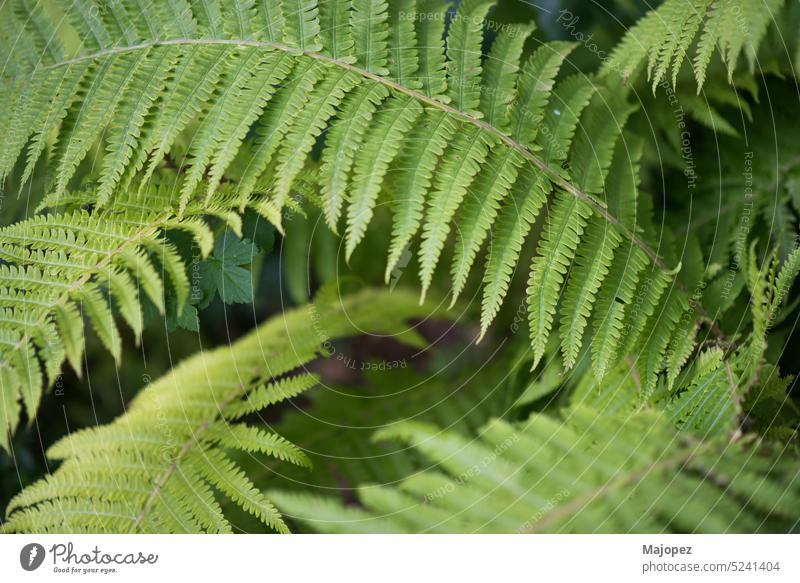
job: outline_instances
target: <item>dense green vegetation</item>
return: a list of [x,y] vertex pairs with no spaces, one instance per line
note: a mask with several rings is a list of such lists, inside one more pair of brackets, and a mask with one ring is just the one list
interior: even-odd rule
[[0,5],[0,182],[0,404],[3,530],[10,532],[794,532],[800,515],[796,395],[800,193],[799,148],[791,114],[798,101],[800,3],[787,0],[666,0],[662,4],[550,2],[538,9],[521,2],[410,0],[7,0]]

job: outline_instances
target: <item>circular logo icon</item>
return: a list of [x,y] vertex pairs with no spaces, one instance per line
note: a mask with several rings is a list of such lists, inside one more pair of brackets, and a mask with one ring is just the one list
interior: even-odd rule
[[45,558],[45,550],[43,546],[37,543],[29,543],[23,547],[20,553],[20,563],[23,569],[27,571],[33,571],[40,567]]

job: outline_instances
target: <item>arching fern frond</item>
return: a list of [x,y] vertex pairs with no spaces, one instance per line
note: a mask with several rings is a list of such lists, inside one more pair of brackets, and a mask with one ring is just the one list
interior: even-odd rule
[[[96,203],[112,201],[119,186],[145,185],[171,149],[178,153],[178,216],[183,216],[198,193],[210,201],[223,178],[237,194],[243,208],[252,202],[257,183],[269,185],[257,208],[280,229],[289,194],[321,141],[315,181],[321,186],[322,209],[329,227],[343,233],[345,255],[351,257],[384,200],[394,212],[386,279],[416,241],[423,298],[449,254],[448,241],[455,241],[450,267],[453,302],[459,297],[485,254],[481,328],[483,335],[501,310],[530,234],[542,232],[530,270],[528,302],[532,348],[538,360],[554,328],[562,334],[565,363],[571,366],[590,320],[601,339],[593,351],[599,375],[621,355],[647,348],[648,371],[659,375],[678,315],[689,309],[668,262],[656,253],[649,215],[638,212],[638,180],[624,128],[634,109],[619,82],[561,74],[575,43],[543,42],[521,63],[522,43],[531,30],[529,23],[496,36],[486,58],[481,54],[489,1],[460,2],[443,37],[446,6],[434,3],[334,0],[338,5],[320,8],[315,0],[287,0],[250,6],[234,2],[194,13],[185,2],[143,16],[137,3],[116,6],[134,23],[125,36],[88,0],[67,7],[67,19],[85,47],[73,57],[56,61],[48,57],[32,71],[22,62],[5,82],[0,102],[12,114],[2,119],[2,134],[13,136],[0,163],[0,177],[8,176],[27,144],[28,154],[23,176],[27,179],[51,134],[57,135],[51,181],[55,198],[66,191],[78,165],[95,142],[106,140],[106,152],[96,177],[100,187]],[[608,277],[629,263],[623,281]]]
[[[315,304],[281,314],[229,346],[205,352],[183,361],[170,373],[146,386],[130,405],[127,412],[108,425],[82,430],[61,440],[48,450],[48,458],[63,461],[56,471],[23,490],[7,507],[8,520],[2,528],[4,532],[231,532],[232,528],[219,501],[225,498],[250,513],[272,530],[288,531],[278,511],[234,461],[233,452],[263,455],[301,466],[309,466],[309,459],[299,448],[277,434],[241,421],[244,416],[295,396],[318,382],[318,376],[300,370],[321,352],[323,343],[366,330],[375,333],[395,333],[409,318],[430,315],[411,294],[397,290],[392,294],[365,290],[342,298],[329,294]],[[382,310],[391,305],[391,315]]]
[[[185,261],[174,244],[164,236],[167,231],[185,231],[194,241],[201,257],[208,256],[214,245],[214,235],[207,219],[213,216],[225,222],[234,232],[241,234],[241,219],[238,213],[239,201],[229,193],[220,193],[207,204],[192,203],[178,216],[177,201],[166,188],[153,186],[139,195],[132,193],[117,196],[112,204],[101,208],[96,207],[97,194],[103,187],[45,199],[42,208],[58,207],[0,230],[0,436],[0,446],[8,448],[8,435],[16,429],[21,411],[20,398],[30,419],[34,418],[42,393],[42,386],[54,384],[65,359],[80,375],[85,341],[84,320],[88,321],[118,365],[121,358],[122,340],[115,319],[118,314],[131,329],[138,340],[143,328],[142,304],[144,297],[163,314],[166,297],[174,298],[180,315],[190,290]],[[257,198],[252,198],[252,206],[258,207]]]
[[650,406],[664,410],[668,419],[681,431],[689,432],[702,439],[726,437],[737,440],[745,429],[758,433],[763,437],[794,432],[792,418],[796,408],[788,388],[788,378],[782,378],[777,366],[770,361],[776,357],[767,354],[767,330],[793,311],[798,299],[791,300],[791,291],[800,269],[800,249],[795,249],[781,264],[774,249],[761,266],[757,261],[754,241],[746,255],[744,274],[750,292],[749,305],[750,316],[741,319],[748,322],[734,344],[713,345],[692,357],[696,324],[684,316],[676,327],[682,331],[673,336],[674,344],[668,348],[667,375],[658,378],[649,370],[650,360],[646,348],[639,358],[622,361],[609,370],[605,377],[589,374],[581,375],[570,396],[570,403],[590,406],[602,413],[634,410],[642,406]]
[[755,69],[758,48],[770,25],[780,20],[785,0],[667,0],[657,8],[650,11],[629,31],[604,63],[602,71],[606,73],[613,71],[628,79],[647,60],[647,77],[652,83],[654,90],[670,73],[673,88],[683,64],[690,60],[700,93],[713,55],[717,50],[731,80],[740,57],[744,53],[751,72]]
[[563,532],[595,533],[600,532],[784,532],[795,527],[795,508],[800,499],[800,477],[793,455],[751,443],[731,443],[726,440],[699,441],[676,433],[662,415],[650,412],[604,416],[589,408],[568,409],[563,421],[539,413],[520,425],[497,420],[489,421],[478,436],[469,436],[411,420],[375,434],[377,439],[398,439],[416,449],[437,467],[418,472],[396,487],[366,484],[358,491],[362,507],[346,507],[325,497],[293,492],[271,492],[271,497],[287,517],[319,532],[450,532]]

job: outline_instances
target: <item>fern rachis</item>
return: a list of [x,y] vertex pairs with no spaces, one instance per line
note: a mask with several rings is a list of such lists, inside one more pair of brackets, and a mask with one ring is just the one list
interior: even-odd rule
[[[325,295],[314,305],[280,315],[229,346],[199,354],[179,364],[172,372],[146,386],[124,414],[112,423],[74,433],[49,449],[50,458],[64,460],[57,471],[26,489],[8,506],[9,520],[2,528],[6,533],[34,529],[50,532],[232,532],[218,501],[222,494],[272,529],[286,533],[287,528],[279,513],[244,473],[228,452],[243,451],[256,455],[266,455],[301,466],[311,465],[304,451],[273,432],[242,422],[244,416],[295,396],[320,382],[318,376],[301,369],[316,357],[324,343],[360,330],[393,333],[408,319],[428,313],[406,292],[387,293],[364,290],[343,300]],[[376,308],[391,304],[394,315],[389,319]],[[314,318],[318,325],[309,329],[308,320]]]
[[[397,5],[376,1],[338,7],[352,19],[334,18],[336,30],[321,34],[315,2],[295,11],[291,0],[284,1],[283,13],[304,15],[277,21],[256,9],[272,25],[261,33],[244,26],[237,6],[162,32],[154,38],[136,24],[137,42],[114,38],[114,32],[98,21],[89,26],[79,7],[67,12],[79,36],[90,33],[85,50],[70,59],[46,61],[33,72],[33,80],[54,103],[53,120],[65,119],[60,132],[54,195],[63,194],[75,167],[106,126],[109,151],[99,171],[99,204],[113,197],[116,186],[133,185],[141,168],[147,181],[177,136],[187,131],[192,112],[202,113],[177,181],[180,194],[179,215],[194,198],[207,200],[237,159],[246,161],[243,172],[232,173],[244,209],[263,173],[268,177],[268,195],[259,208],[280,230],[287,197],[316,141],[332,126],[322,151],[322,165],[312,168],[320,184],[327,223],[337,231],[339,216],[346,214],[345,248],[348,258],[361,242],[381,192],[394,198],[398,211],[386,273],[391,273],[404,249],[420,234],[420,272],[424,296],[441,261],[451,222],[463,223],[468,237],[452,267],[454,303],[487,240],[486,233],[494,215],[499,217],[484,281],[485,295],[482,328],[485,332],[503,302],[520,247],[541,207],[524,203],[519,211],[511,208],[510,190],[532,188],[555,200],[563,192],[646,256],[657,271],[670,269],[641,236],[640,227],[612,215],[608,202],[615,194],[604,190],[617,142],[632,108],[626,104],[625,91],[601,86],[597,90],[612,99],[589,101],[574,79],[558,80],[558,74],[574,43],[544,43],[521,65],[500,69],[480,57],[482,22],[491,3],[461,3],[442,47],[418,45],[431,24],[411,17],[414,27],[398,25]],[[57,124],[29,118],[26,100],[12,100],[22,86],[20,71],[6,86],[18,115],[10,123],[19,150],[29,136]],[[52,84],[63,70],[78,71],[83,98],[73,102],[70,88]],[[552,308],[545,309],[535,327],[535,351],[540,354],[549,333]],[[498,36],[492,49],[516,59],[521,41]],[[141,93],[114,102],[131,80],[145,86]],[[388,172],[405,191],[388,194],[382,183]],[[425,63],[434,63],[429,84],[415,80]],[[412,126],[428,127],[427,142],[412,141]],[[597,139],[602,157],[595,165],[585,146]],[[560,285],[543,288],[548,304],[557,304]],[[575,112],[566,109],[565,125],[557,117],[575,94]],[[12,153],[0,171],[6,176],[15,162]],[[594,302],[590,293],[579,309],[590,312]],[[574,175],[560,165],[574,157]],[[40,152],[37,145],[27,163],[30,168]],[[366,10],[367,22],[355,17]],[[229,36],[209,34],[223,29]],[[118,147],[121,131],[128,136]],[[197,29],[196,39],[184,34]],[[199,185],[208,172],[208,185]]]

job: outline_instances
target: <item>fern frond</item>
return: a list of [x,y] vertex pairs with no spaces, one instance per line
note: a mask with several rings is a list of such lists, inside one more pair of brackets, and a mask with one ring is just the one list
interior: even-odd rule
[[546,346],[565,276],[569,268],[591,212],[587,206],[573,197],[558,197],[550,212],[537,253],[532,266],[528,286],[528,311],[535,366],[544,354]]
[[121,338],[115,316],[119,315],[138,339],[143,329],[142,301],[144,297],[163,314],[165,309],[165,291],[175,299],[179,314],[187,302],[190,287],[185,261],[164,234],[170,231],[184,231],[189,234],[203,257],[209,256],[215,243],[207,217],[219,217],[235,231],[241,230],[241,220],[236,212],[239,200],[223,191],[206,204],[196,201],[188,205],[182,216],[178,216],[177,198],[162,186],[149,187],[140,194],[117,195],[112,205],[100,208],[93,206],[103,185],[95,189],[48,197],[41,205],[48,212],[0,229],[0,356],[3,368],[8,371],[3,381],[3,402],[14,404],[0,410],[2,422],[2,447],[8,447],[8,435],[16,429],[20,416],[17,402],[21,396],[28,416],[34,418],[41,396],[42,386],[54,384],[65,359],[80,375],[85,341],[84,315],[117,364],[121,358]]
[[692,64],[699,93],[704,84],[713,53],[717,49],[731,81],[742,51],[746,55],[751,73],[754,69],[756,54],[770,24],[777,21],[785,3],[784,0],[666,0],[663,4],[647,13],[636,25],[629,30],[603,65],[602,72],[607,74],[613,71],[628,79],[647,59],[647,74],[654,91],[670,71],[672,86],[676,87],[678,74],[688,55],[693,51]]
[[[426,314],[411,294],[397,290],[393,294],[364,290],[330,304],[326,300],[289,312],[267,322],[234,344],[194,356],[177,365],[172,372],[145,387],[122,415],[110,424],[76,432],[51,446],[47,456],[63,463],[54,473],[24,489],[7,507],[8,519],[1,529],[6,532],[231,532],[231,526],[219,502],[221,494],[277,532],[288,531],[284,521],[267,497],[258,490],[229,452],[248,452],[307,467],[311,463],[303,451],[276,433],[235,420],[247,412],[256,411],[294,396],[316,383],[315,376],[291,377],[285,375],[315,359],[324,343],[365,330],[377,333],[389,332],[406,320]],[[390,304],[393,315],[374,315]],[[309,330],[308,321],[317,323]]]
[[650,412],[604,416],[591,409],[580,407],[568,410],[563,421],[539,414],[518,425],[493,419],[474,437],[427,424],[409,420],[376,433],[376,439],[397,439],[419,451],[436,467],[424,470],[394,486],[364,484],[358,492],[364,510],[333,503],[326,497],[276,490],[269,494],[286,516],[319,532],[518,532],[696,532],[784,532],[794,523],[796,503],[800,500],[794,456],[751,443],[730,444],[726,438],[702,442],[678,436],[664,416]]
[[576,259],[573,274],[565,290],[561,316],[561,343],[565,366],[570,369],[575,363],[581,346],[583,334],[591,314],[591,308],[594,303],[599,289],[609,272],[609,268],[614,256],[614,252],[620,241],[615,231],[608,230],[602,221],[595,220],[590,223],[585,236],[586,252],[580,254]]
[[[99,18],[91,0],[68,7],[70,22],[58,35],[76,34],[85,46],[75,54],[35,69],[33,90],[14,76],[4,85],[0,106],[13,113],[11,148],[0,156],[0,177],[8,175],[28,141],[27,180],[52,135],[56,137],[53,197],[67,192],[78,166],[96,143],[103,144],[95,205],[108,206],[130,189],[143,190],[164,164],[179,167],[173,178],[181,197],[176,218],[188,229],[196,228],[186,208],[202,189],[210,202],[223,185],[238,192],[240,211],[251,205],[280,230],[290,191],[308,168],[312,168],[326,222],[335,232],[344,216],[344,254],[350,259],[385,201],[393,212],[386,277],[407,257],[417,255],[423,299],[445,259],[449,260],[453,303],[466,288],[477,261],[486,253],[480,335],[484,335],[501,309],[522,252],[541,220],[542,232],[529,276],[533,352],[540,358],[552,330],[563,330],[566,364],[573,364],[587,321],[597,320],[595,306],[610,299],[603,289],[604,274],[613,268],[617,253],[632,250],[663,288],[673,286],[675,275],[642,234],[651,229],[646,214],[637,212],[640,142],[623,131],[635,109],[621,84],[583,76],[563,77],[563,64],[577,43],[542,42],[526,60],[521,57],[531,24],[501,31],[482,55],[490,0],[460,2],[445,36],[446,5],[434,1],[336,0],[323,7],[314,0],[213,3],[173,2],[141,16],[114,10]],[[642,313],[615,309],[596,352],[601,370],[622,354],[642,350],[641,335],[661,296],[653,293]],[[658,331],[659,338],[648,345],[649,377],[661,373],[672,327]],[[602,268],[571,270],[572,261],[589,265],[598,229],[616,244],[602,255]],[[677,62],[683,41],[674,41],[653,64],[655,76],[665,75],[664,62]],[[617,347],[619,323],[630,319],[634,341]],[[556,323],[559,312],[580,315],[575,322]],[[568,306],[557,310],[564,287],[570,289]],[[115,286],[121,298],[128,289],[120,276]],[[590,241],[584,227],[599,222]],[[670,16],[681,16],[669,0]],[[306,163],[318,154],[321,164]],[[446,253],[455,238],[455,253]]]
[[693,432],[704,438],[719,435],[731,434],[740,407],[737,392],[740,381],[729,363],[723,362],[723,352],[717,348],[701,354],[695,363],[693,377],[689,386],[672,401],[667,409],[667,414],[672,421],[685,430]]

